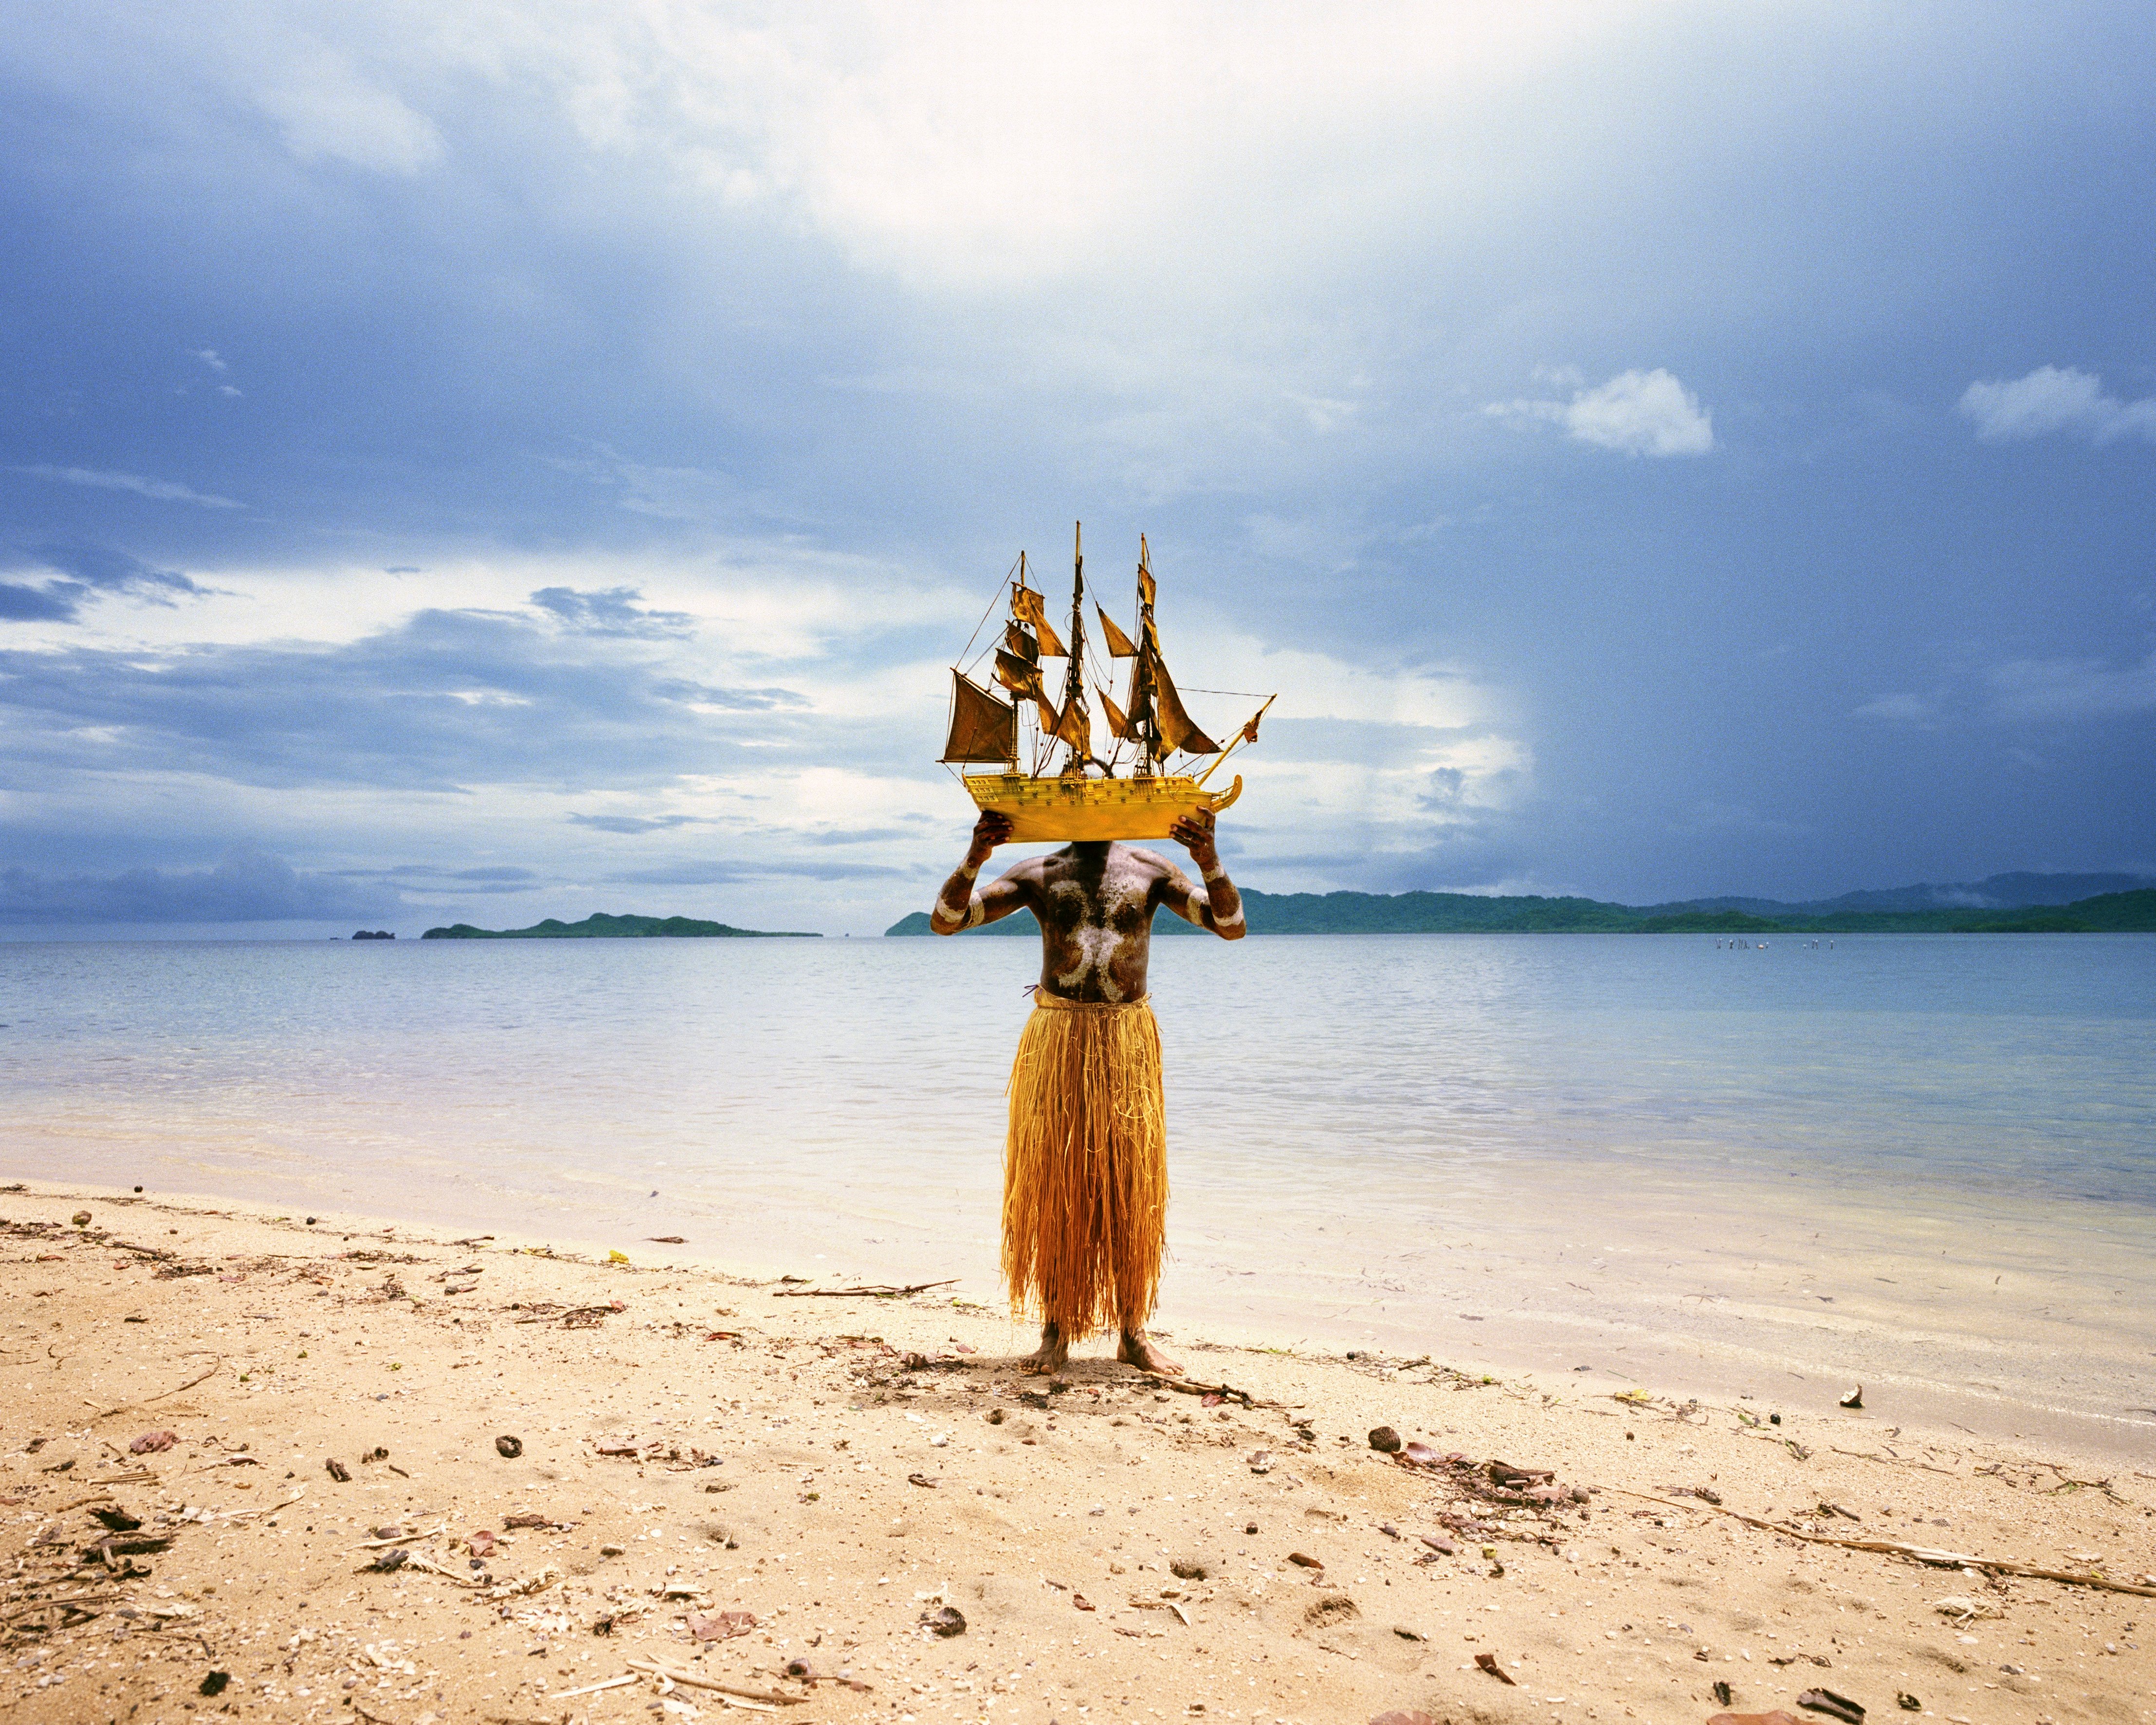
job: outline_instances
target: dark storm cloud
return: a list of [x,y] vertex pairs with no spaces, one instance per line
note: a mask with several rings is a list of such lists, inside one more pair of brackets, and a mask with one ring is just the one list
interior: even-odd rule
[[750,724],[763,743],[798,742],[808,732],[801,697],[783,689],[732,690],[687,682],[634,655],[569,649],[553,631],[506,614],[426,610],[402,625],[341,646],[218,645],[154,653],[85,647],[61,652],[0,652],[0,706],[12,742],[17,783],[28,772],[200,773],[245,784],[281,787],[351,784],[433,790],[512,782],[563,788],[651,784],[740,757],[736,727]]
[[299,872],[281,859],[249,847],[235,848],[213,868],[200,870],[134,869],[108,875],[45,875],[16,867],[0,871],[0,925],[252,923],[273,922],[376,919],[393,915],[402,906],[395,894],[351,880]]
[[[0,619],[38,642],[210,584],[341,562],[411,573],[487,557],[660,551],[725,593],[741,521],[847,567],[864,596],[894,562],[973,583],[1086,516],[1090,545],[1151,538],[1178,671],[1203,684],[1207,627],[1374,670],[1450,662],[1506,694],[1504,732],[1533,771],[1506,786],[1452,764],[1419,783],[1420,823],[1378,832],[1357,808],[1267,809],[1257,781],[1237,816],[1277,823],[1275,865],[1363,887],[1532,880],[1640,901],[1741,890],[1803,900],[1878,881],[2155,864],[2156,678],[2147,547],[2156,537],[2156,351],[2143,239],[2156,215],[2156,13],[2098,0],[1881,14],[1876,8],[1611,9],[1576,44],[1494,8],[1488,78],[1434,8],[1355,18],[1272,8],[1238,24],[1235,67],[1199,79],[1173,8],[1154,9],[1114,80],[1025,40],[1026,8],[947,56],[929,17],[830,46],[813,25],[684,3],[659,46],[637,13],[448,1],[419,13],[55,0],[0,35],[1,540],[17,546],[131,547],[125,564],[81,552],[0,561]],[[934,748],[899,724],[825,724],[784,688],[707,686],[669,652],[688,625],[612,574],[605,585],[538,587],[533,618],[435,610],[355,644],[137,649],[123,636],[0,660],[1,775],[126,809],[133,775],[420,791],[504,782],[634,792],[771,758],[904,778]],[[1383,714],[1300,711],[1290,697],[1268,719],[1260,756],[1409,773],[1445,738]],[[1014,90],[1040,110],[1039,187],[1007,196],[1008,127],[947,124]],[[535,848],[658,835],[688,817],[548,810]],[[898,621],[850,635],[845,668],[867,675],[948,650]],[[1102,121],[1101,102],[1150,103],[1165,84],[1185,120],[1174,135]],[[326,847],[383,842],[326,813]]]

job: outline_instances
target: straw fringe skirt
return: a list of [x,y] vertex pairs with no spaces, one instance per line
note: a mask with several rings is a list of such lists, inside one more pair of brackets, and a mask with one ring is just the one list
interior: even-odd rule
[[1003,1269],[1014,1308],[1035,1312],[1072,1340],[1125,1322],[1142,1323],[1153,1309],[1163,1253],[1168,1189],[1161,1054],[1157,1022],[1146,1000],[1113,1005],[1068,1002],[1043,992],[1026,1024],[1011,1074],[1003,1217]]

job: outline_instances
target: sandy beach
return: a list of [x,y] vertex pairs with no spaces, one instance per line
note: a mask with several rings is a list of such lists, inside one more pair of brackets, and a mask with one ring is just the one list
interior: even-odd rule
[[2156,1472],[2062,1453],[2025,1455],[1916,1430],[1876,1407],[1835,1414],[1493,1378],[1433,1358],[1228,1348],[1162,1320],[1188,1383],[1144,1379],[1089,1343],[1057,1384],[1022,1377],[1023,1329],[945,1291],[849,1298],[671,1263],[665,1241],[588,1253],[334,1217],[38,1184],[4,1194],[8,1405],[0,1490],[12,1545],[0,1706],[23,1720],[148,1722],[205,1716],[377,1722],[666,1720],[766,1710],[792,1720],[1365,1720],[1399,1710],[1445,1720],[1704,1720],[1722,1710],[1835,1719],[1832,1696],[1884,1717],[1978,1722],[2140,1720],[2155,1707]]

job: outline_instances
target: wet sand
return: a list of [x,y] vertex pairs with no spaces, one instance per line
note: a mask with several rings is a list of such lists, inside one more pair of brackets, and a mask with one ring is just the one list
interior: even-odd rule
[[[13,1544],[0,1703],[23,1720],[273,1719],[669,1721],[741,1709],[808,1720],[1358,1720],[1407,1708],[1443,1720],[1703,1720],[1723,1707],[1762,1712],[1828,1689],[1885,1717],[2039,1722],[2145,1718],[2156,1671],[2156,1475],[2132,1466],[1925,1435],[1888,1416],[1509,1378],[1420,1358],[1230,1346],[1187,1328],[1168,1341],[1212,1397],[1144,1379],[1088,1344],[1058,1388],[1016,1371],[1025,1337],[1003,1313],[937,1290],[905,1298],[826,1298],[674,1261],[666,1244],[628,1245],[626,1263],[382,1223],[41,1186],[0,1196],[8,1408],[0,1486]],[[1370,1444],[1380,1425],[1431,1450],[1432,1467],[1405,1467]],[[2107,1579],[2126,1592],[1982,1568],[2001,1561]],[[1830,1538],[1926,1548],[1933,1561],[1820,1543]],[[946,1638],[922,1621],[949,1609],[966,1625]]]

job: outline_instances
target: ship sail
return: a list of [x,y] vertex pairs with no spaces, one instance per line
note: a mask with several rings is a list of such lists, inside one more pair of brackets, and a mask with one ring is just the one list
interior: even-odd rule
[[1091,752],[1091,719],[1081,696],[1076,696],[1067,701],[1060,714],[1055,717],[1051,734],[1059,740],[1069,744],[1082,755]]
[[961,673],[953,670],[953,696],[949,730],[942,762],[952,763],[1011,762],[1017,758],[1017,717],[1015,707],[977,685]]
[[1064,644],[1047,620],[1043,597],[1038,591],[1022,585],[1013,588],[1011,606],[1014,615],[1029,627],[1038,641],[1040,655],[1051,657],[1068,657]]
[[995,674],[997,680],[1014,694],[1038,699],[1042,698],[1044,692],[1038,666],[1011,653],[998,649],[995,656]]
[[1005,647],[1009,653],[1031,664],[1037,664],[1040,657],[1040,644],[1038,639],[1021,626],[1014,623],[1006,625],[1004,637]]
[[1163,753],[1177,750],[1198,754],[1218,753],[1220,747],[1198,727],[1185,711],[1163,660],[1159,656],[1156,637],[1148,626],[1147,644],[1148,651],[1144,662],[1150,673],[1151,690]]
[[1141,740],[1128,716],[1116,704],[1106,688],[1097,691],[1104,709],[1108,729],[1111,734],[1120,740],[1134,742]]
[[1137,656],[1138,649],[1102,608],[1096,605],[1096,611],[1103,632],[1103,639],[1112,659],[1130,659]]

